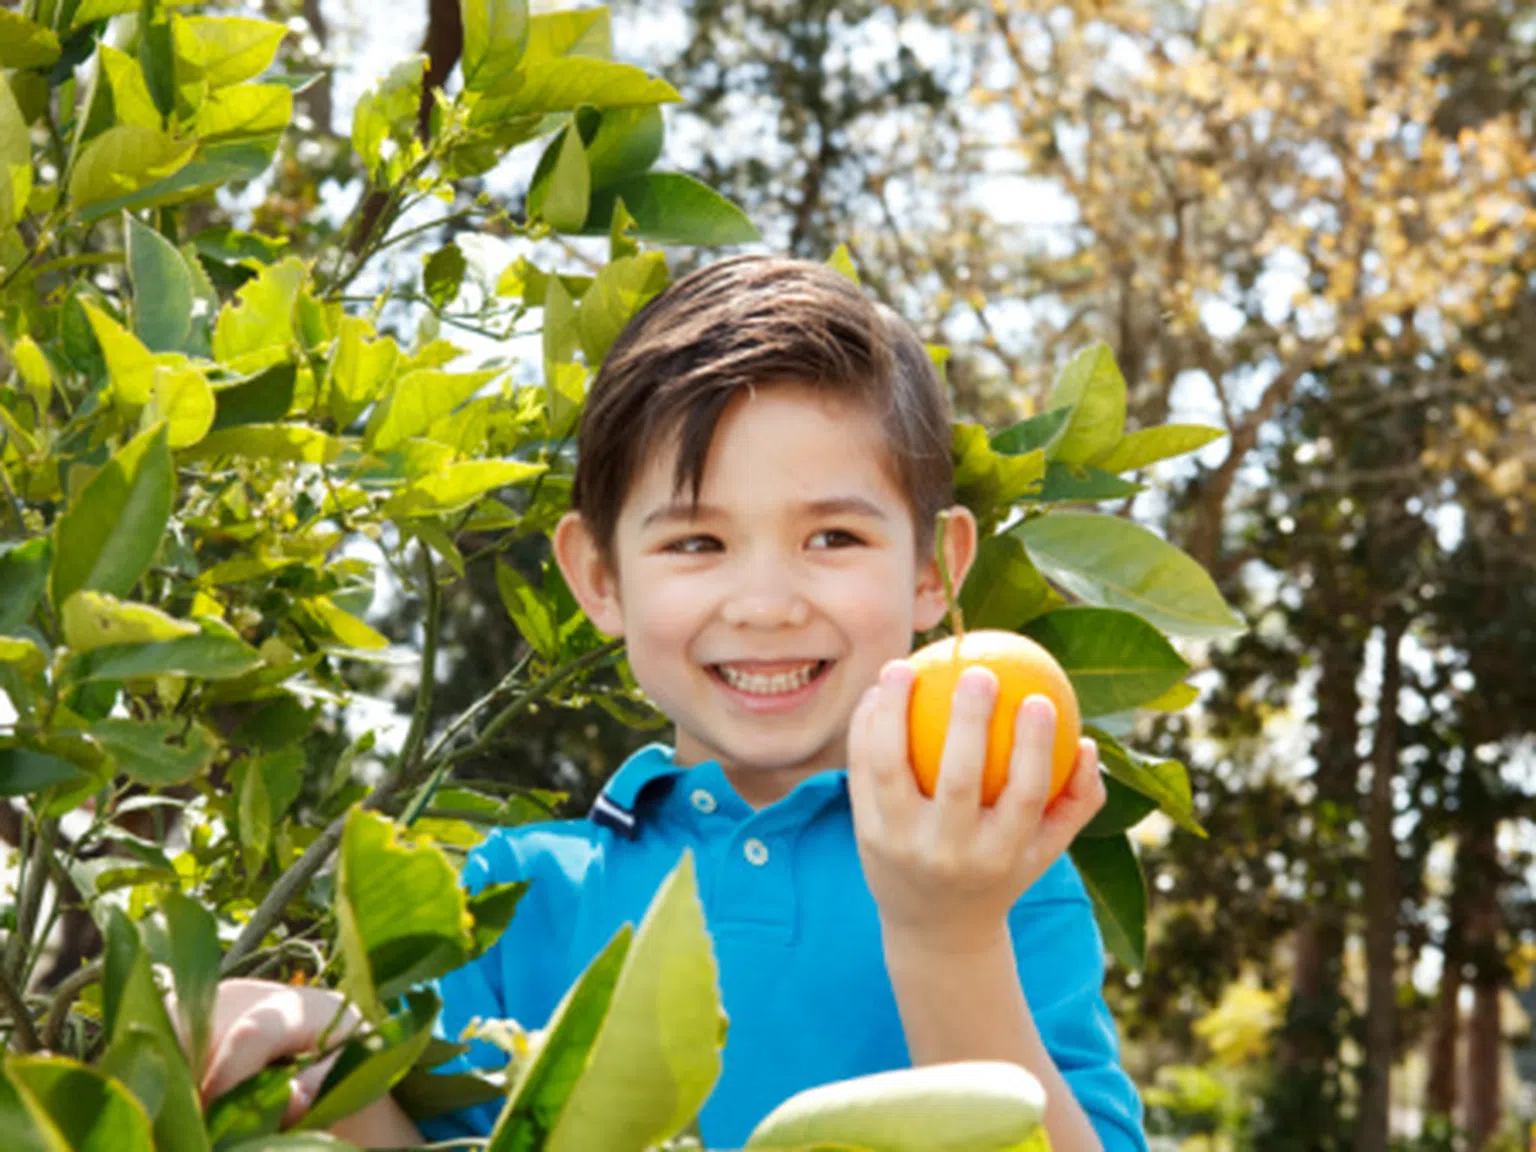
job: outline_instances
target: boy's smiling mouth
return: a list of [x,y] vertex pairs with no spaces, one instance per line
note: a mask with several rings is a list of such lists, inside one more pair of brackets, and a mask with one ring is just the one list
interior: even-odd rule
[[820,678],[831,665],[830,660],[808,660],[804,661],[754,661],[710,664],[709,669],[714,676],[735,691],[750,696],[764,698],[782,698],[798,693]]

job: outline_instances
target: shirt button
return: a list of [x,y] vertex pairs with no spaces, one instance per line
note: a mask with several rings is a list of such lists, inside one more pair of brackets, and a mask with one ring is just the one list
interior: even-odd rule
[[769,851],[766,845],[756,837],[745,841],[743,848],[745,859],[754,866],[761,866],[767,863],[769,858]]
[[702,813],[713,813],[717,807],[717,801],[711,793],[701,788],[693,791],[690,798],[694,807]]

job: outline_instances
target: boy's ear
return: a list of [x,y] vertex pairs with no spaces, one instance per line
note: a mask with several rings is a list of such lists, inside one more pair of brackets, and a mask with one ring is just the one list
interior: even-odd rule
[[[979,544],[979,528],[970,509],[956,504],[940,515],[948,518],[944,534],[944,556],[953,589],[957,599],[964,580],[975,558]],[[916,632],[926,631],[937,626],[945,616],[949,606],[945,594],[943,578],[936,557],[931,553],[918,564],[914,624]]]
[[586,522],[578,512],[568,512],[561,518],[552,535],[554,557],[573,595],[599,632],[616,638],[623,636],[623,615],[620,605],[617,576],[611,571]]

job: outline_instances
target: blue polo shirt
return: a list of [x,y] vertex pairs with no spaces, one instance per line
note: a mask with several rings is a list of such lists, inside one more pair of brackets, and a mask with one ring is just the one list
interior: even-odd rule
[[[811,775],[779,802],[755,811],[739,797],[715,762],[681,769],[666,746],[651,745],[631,756],[605,787],[587,818],[498,830],[470,855],[463,878],[472,890],[491,882],[532,881],[509,928],[493,949],[441,980],[443,1035],[456,1039],[472,1018],[514,1018],[528,1030],[545,1026],[566,990],[623,923],[639,924],[654,894],[687,849],[692,851],[729,1026],[720,1079],[699,1118],[708,1147],[738,1148],[770,1109],[801,1090],[831,1081],[909,1066],[909,1056],[883,958],[876,908],[857,857],[845,771]],[[1115,1028],[1102,995],[1103,949],[1084,886],[1065,856],[1022,897],[1009,917],[1022,985],[1042,1039],[1098,1131],[1107,1152],[1145,1149],[1139,1097],[1119,1063]],[[422,1131],[433,1140],[488,1134],[498,1108],[487,1106],[425,1123]],[[500,1066],[506,1057],[488,1043],[476,1042],[463,1060],[481,1067]]]

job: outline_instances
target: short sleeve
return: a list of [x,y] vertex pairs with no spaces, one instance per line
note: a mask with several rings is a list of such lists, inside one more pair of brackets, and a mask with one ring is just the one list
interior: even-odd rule
[[1010,922],[1021,980],[1036,1026],[1049,1052],[1097,1132],[1106,1152],[1147,1152],[1139,1094],[1120,1063],[1118,1036],[1102,990],[1105,973],[1103,944],[1085,888],[1070,860],[1063,856],[1014,908]]
[[[554,942],[546,885],[527,865],[514,830],[494,834],[470,854],[462,873],[462,884],[473,893],[492,883],[531,881],[503,937],[481,956],[435,982],[443,1004],[435,1032],[444,1039],[458,1043],[465,1028],[475,1019],[513,1019],[529,1028],[543,1027],[549,1012],[547,987],[558,978],[553,964]],[[432,1142],[488,1135],[500,1110],[499,1101],[419,1122],[421,1133]],[[452,1074],[477,1069],[496,1069],[506,1064],[506,1053],[483,1041],[470,1041],[470,1050],[436,1070]]]

